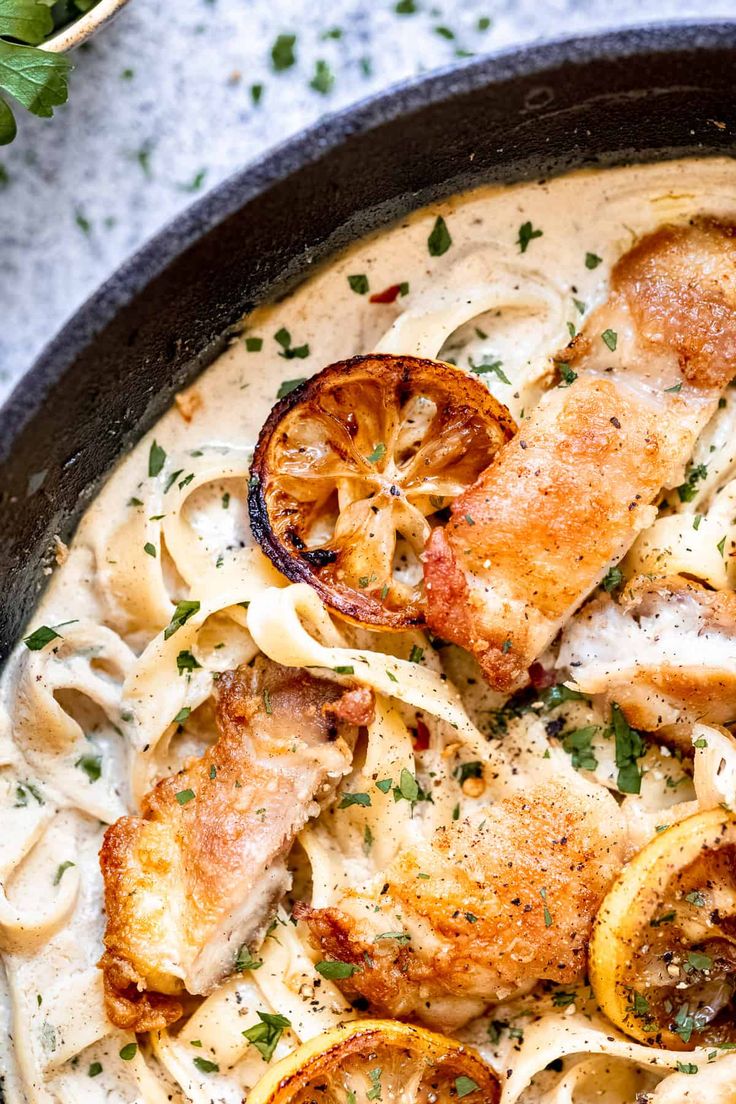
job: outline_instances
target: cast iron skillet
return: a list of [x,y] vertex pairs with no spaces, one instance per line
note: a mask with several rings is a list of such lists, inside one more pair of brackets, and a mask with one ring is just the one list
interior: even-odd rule
[[225,342],[228,330],[252,305],[282,293],[336,249],[430,201],[482,182],[537,178],[583,166],[608,165],[735,150],[736,23],[650,27],[549,44],[485,58],[406,84],[319,124],[241,172],[202,199],[134,256],[85,304],[48,347],[0,413],[0,660],[7,654],[31,612],[45,578],[54,533],[67,538],[110,467],[160,415],[178,389],[212,359]]

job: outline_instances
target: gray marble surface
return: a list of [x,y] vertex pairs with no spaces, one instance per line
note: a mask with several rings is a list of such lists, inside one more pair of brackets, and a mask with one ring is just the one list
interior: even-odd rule
[[[322,116],[406,77],[451,62],[458,51],[487,52],[518,43],[603,28],[679,17],[736,17],[736,0],[413,0],[414,13],[398,14],[395,0],[177,0],[131,0],[115,22],[74,56],[70,101],[51,121],[22,116],[18,139],[0,153],[0,401],[67,317],[124,258],[200,193],[268,148]],[[296,64],[275,73],[270,49],[279,34],[296,34]],[[310,87],[318,60],[327,64],[335,82],[327,92]],[[261,103],[253,104],[251,86],[263,85]]]

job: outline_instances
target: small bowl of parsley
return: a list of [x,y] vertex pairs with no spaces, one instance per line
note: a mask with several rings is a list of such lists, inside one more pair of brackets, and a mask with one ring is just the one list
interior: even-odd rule
[[17,132],[16,110],[19,106],[38,116],[51,118],[54,108],[66,102],[68,95],[68,81],[71,64],[64,54],[85,41],[110,19],[128,0],[0,0],[0,146],[12,142]]

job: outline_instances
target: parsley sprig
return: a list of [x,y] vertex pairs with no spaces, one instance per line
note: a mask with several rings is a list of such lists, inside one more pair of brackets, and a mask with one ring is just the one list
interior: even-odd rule
[[[54,31],[54,20],[48,4],[34,0],[0,0],[0,90],[37,116],[52,117],[53,108],[66,102],[68,94],[68,76],[71,66],[65,57],[37,48]],[[0,96],[0,144],[7,144],[13,141],[18,131],[13,110],[5,98]]]

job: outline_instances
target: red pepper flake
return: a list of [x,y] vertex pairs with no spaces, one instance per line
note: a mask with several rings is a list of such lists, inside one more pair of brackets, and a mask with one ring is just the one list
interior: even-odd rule
[[372,303],[387,304],[395,302],[401,292],[402,284],[398,283],[390,286],[379,292],[370,295],[369,300]]
[[416,727],[416,735],[413,742],[414,750],[420,751],[425,750],[429,747],[430,737],[430,733],[428,727],[421,719],[417,718]]
[[551,687],[556,681],[554,671],[545,669],[541,663],[533,662],[529,669],[529,675],[532,686],[536,690],[542,690]]

